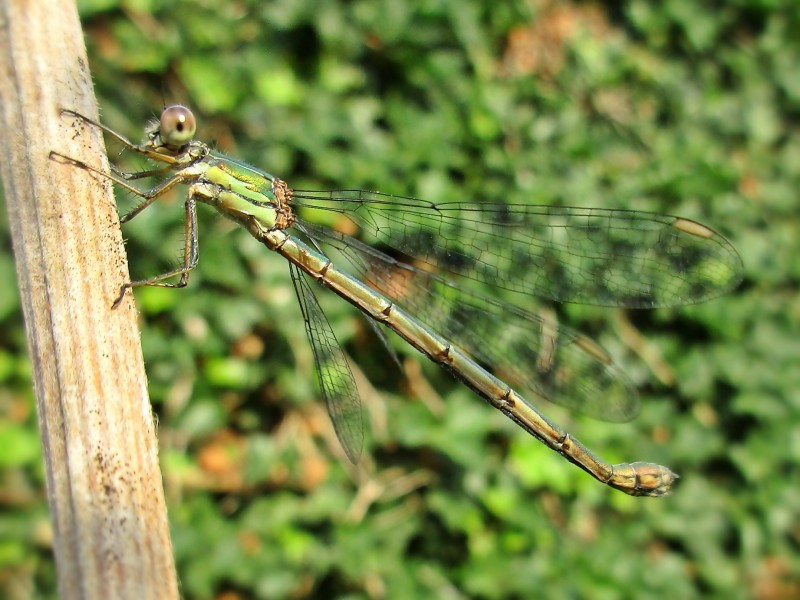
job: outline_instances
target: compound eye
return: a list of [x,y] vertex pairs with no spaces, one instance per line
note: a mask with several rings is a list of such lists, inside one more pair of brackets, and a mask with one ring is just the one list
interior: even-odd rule
[[175,147],[181,147],[193,139],[196,129],[196,120],[191,110],[181,105],[173,105],[165,109],[162,113],[160,120],[160,137],[165,144]]

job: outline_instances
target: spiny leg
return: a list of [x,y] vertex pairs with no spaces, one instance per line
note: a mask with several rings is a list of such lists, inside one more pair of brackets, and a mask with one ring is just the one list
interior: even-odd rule
[[169,164],[161,168],[151,169],[133,172],[127,172],[120,169],[115,165],[111,164],[110,167],[112,172],[116,176],[128,181],[136,180],[166,175],[175,170],[175,165]]
[[[199,255],[197,229],[196,204],[191,187],[185,205],[186,217],[185,221],[184,252],[183,264],[177,268],[150,278],[128,282],[121,287],[119,294],[112,305],[112,309],[118,307],[122,301],[127,290],[133,287],[148,285],[164,287],[185,287],[188,281],[189,272],[196,267]],[[129,184],[118,176],[108,174],[86,163],[51,150],[50,158],[66,163],[99,175],[110,180],[135,195],[144,199],[141,203],[130,212],[120,218],[121,223],[128,222],[177,184],[184,183],[184,179],[179,172],[148,190],[143,191]],[[179,281],[173,284],[163,282],[163,280],[180,275]]]
[[[128,282],[121,287],[119,295],[112,305],[112,308],[116,308],[121,304],[127,290],[139,286],[148,286],[178,288],[187,286],[190,271],[196,267],[199,259],[199,249],[197,229],[196,201],[190,188],[185,205],[185,223],[183,265],[164,273],[145,279]],[[180,275],[180,279],[175,283],[164,282],[163,280]]]
[[[50,151],[50,159],[59,159],[60,161],[97,174],[112,181],[130,193],[144,200],[132,210],[120,218],[121,222],[125,223],[131,220],[165,193],[175,186],[184,182],[184,178],[181,172],[177,172],[172,176],[160,182],[155,186],[148,190],[143,191],[131,185],[123,178],[125,174],[117,175],[117,169],[113,176],[82,161],[67,156],[55,151]],[[129,179],[138,179],[135,176]]]
[[127,149],[143,155],[155,161],[174,165],[178,164],[182,161],[175,156],[164,154],[154,151],[132,142],[122,135],[112,129],[77,112],[62,107],[61,112],[62,115],[69,115],[78,119],[91,126],[98,128],[117,140]]

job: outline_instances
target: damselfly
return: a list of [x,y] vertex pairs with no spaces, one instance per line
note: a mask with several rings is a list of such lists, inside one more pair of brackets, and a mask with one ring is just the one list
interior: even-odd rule
[[[668,493],[677,475],[659,464],[640,462],[611,465],[596,456],[544,416],[511,386],[602,419],[622,422],[636,415],[639,405],[635,390],[600,345],[538,314],[486,295],[474,286],[480,284],[557,301],[640,308],[684,305],[708,300],[734,288],[742,278],[741,260],[729,241],[710,228],[690,219],[636,211],[466,202],[433,203],[413,198],[359,190],[316,191],[294,190],[270,174],[219,153],[194,137],[196,124],[191,110],[178,105],[165,108],[160,119],[147,125],[145,141],[136,145],[120,134],[71,110],[63,113],[104,131],[127,148],[159,164],[155,169],[129,173],[113,167],[111,175],[55,152],[51,155],[108,178],[144,200],[121,220],[126,223],[177,184],[187,185],[184,257],[180,267],[148,279],[124,283],[114,306],[118,305],[129,288],[141,285],[184,287],[198,260],[196,203],[207,204],[247,229],[255,238],[287,260],[313,352],[321,390],[337,435],[350,461],[357,462],[362,449],[364,428],[360,398],[348,362],[305,276],[310,276],[358,308],[382,336],[378,323],[392,330],[420,352],[441,365],[537,439],[602,482],[631,495],[661,496]],[[297,212],[312,209],[334,211],[349,220],[359,237],[304,220]],[[162,177],[155,186],[142,192],[129,182],[147,177]]]

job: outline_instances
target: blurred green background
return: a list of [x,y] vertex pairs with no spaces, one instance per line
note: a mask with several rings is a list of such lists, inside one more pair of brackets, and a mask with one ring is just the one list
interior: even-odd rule
[[[560,317],[607,347],[642,392],[642,415],[631,424],[603,424],[547,405],[543,409],[606,459],[661,461],[683,476],[672,496],[660,499],[631,498],[597,483],[531,438],[434,365],[396,342],[406,373],[396,369],[363,320],[349,305],[322,291],[319,298],[354,364],[372,429],[358,470],[344,463],[315,384],[312,358],[284,261],[201,206],[201,261],[186,290],[140,289],[136,294],[153,405],[158,415],[163,470],[180,581],[185,598],[800,598],[800,382],[798,329],[800,129],[800,7],[795,0],[564,2],[540,0],[237,1],[88,0],[79,2],[102,118],[110,126],[138,140],[143,123],[167,103],[182,102],[194,107],[203,139],[302,188],[360,187],[441,200],[475,199],[653,210],[701,220],[728,235],[745,259],[746,282],[731,295],[704,305],[639,313],[574,305],[555,307]],[[56,596],[43,468],[5,211],[0,245],[0,597],[49,598]],[[133,277],[148,277],[173,265],[181,250],[182,198],[179,194],[125,226]],[[132,199],[117,193],[122,212]]]

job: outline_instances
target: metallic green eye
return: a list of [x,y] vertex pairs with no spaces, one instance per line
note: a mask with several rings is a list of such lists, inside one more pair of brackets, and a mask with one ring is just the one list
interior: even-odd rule
[[160,120],[160,136],[163,142],[169,146],[180,147],[184,145],[193,139],[196,129],[196,120],[191,110],[181,105],[173,105],[165,109],[162,113]]

